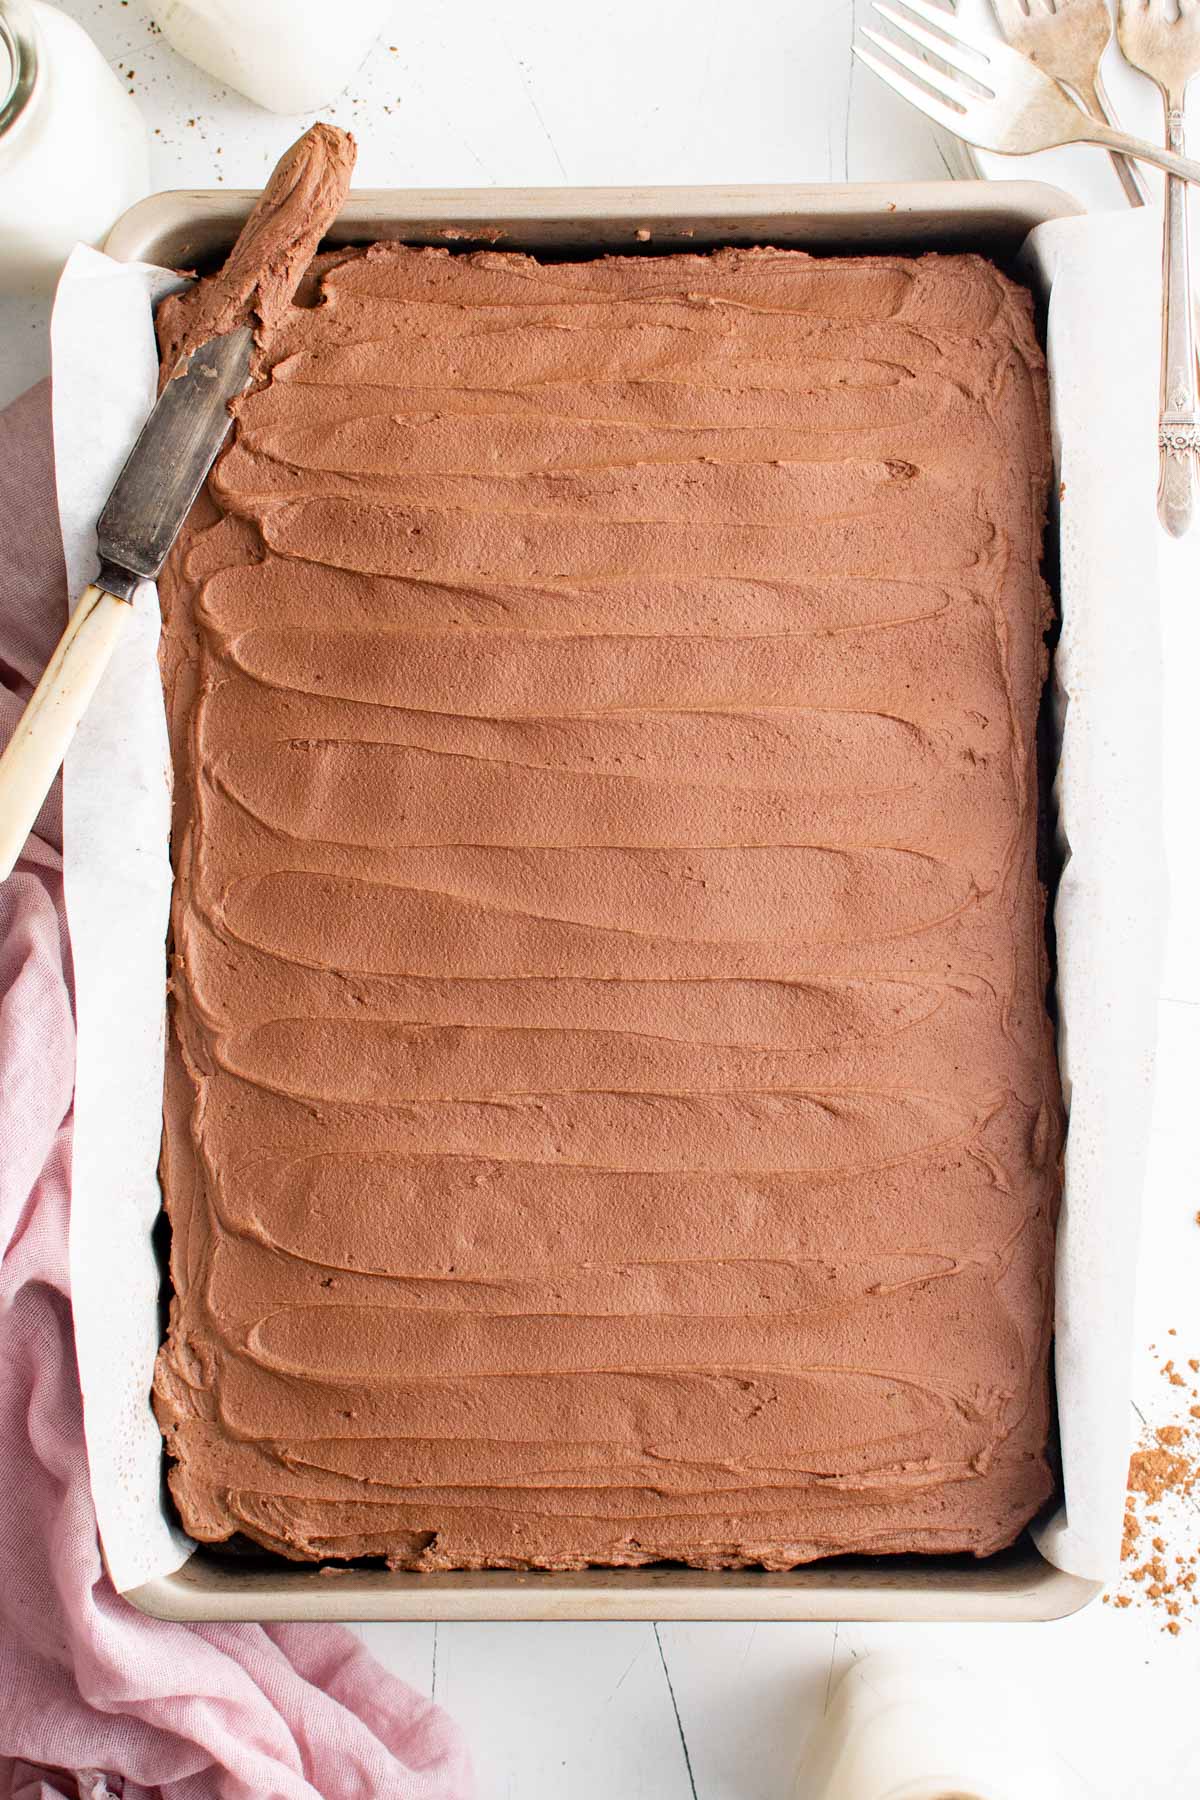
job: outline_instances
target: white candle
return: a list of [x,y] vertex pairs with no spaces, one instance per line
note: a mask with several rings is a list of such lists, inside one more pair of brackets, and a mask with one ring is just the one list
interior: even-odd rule
[[150,190],[148,135],[136,106],[89,36],[75,21],[44,0],[0,0],[0,291],[25,294],[51,290],[69,252],[77,242],[99,244],[120,214]]

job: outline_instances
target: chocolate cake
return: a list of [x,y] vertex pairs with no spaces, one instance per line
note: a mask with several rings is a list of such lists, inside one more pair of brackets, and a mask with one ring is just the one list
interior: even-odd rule
[[[1047,596],[1038,570],[1050,458],[1044,376],[1027,295],[978,257],[819,259],[773,248],[544,264],[522,255],[381,246],[327,257],[273,327],[229,444],[163,577],[163,666],[176,778],[172,993],[163,1161],[175,1293],[155,1391],[183,1525],[206,1542],[239,1534],[294,1559],[381,1557],[400,1568],[792,1565],[842,1552],[992,1552],[1011,1542],[1048,1496],[1048,1353],[1061,1128],[1038,873],[1035,725],[1046,665]],[[163,309],[164,341],[186,337],[194,294]]]

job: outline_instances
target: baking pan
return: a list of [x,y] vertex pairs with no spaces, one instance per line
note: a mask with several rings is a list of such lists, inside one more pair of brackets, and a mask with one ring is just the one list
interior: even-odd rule
[[[148,1614],[181,1620],[394,1619],[928,1620],[1046,1620],[1074,1612],[1096,1595],[1101,1584],[1062,1572],[1044,1558],[1027,1532],[1011,1550],[981,1561],[961,1557],[841,1558],[782,1573],[746,1570],[711,1573],[672,1567],[561,1573],[496,1571],[423,1574],[357,1567],[295,1565],[198,1547],[178,1571],[129,1590],[125,1597]],[[462,248],[510,248],[564,256],[610,251],[702,250],[722,245],[773,244],[829,253],[975,251],[1008,262],[1035,225],[1082,210],[1067,194],[1039,183],[942,183],[745,187],[506,190],[362,190],[351,194],[327,241],[334,246],[389,239]],[[114,227],[105,248],[116,258],[200,271],[223,258],[257,195],[246,190],[161,193],[134,206]]]

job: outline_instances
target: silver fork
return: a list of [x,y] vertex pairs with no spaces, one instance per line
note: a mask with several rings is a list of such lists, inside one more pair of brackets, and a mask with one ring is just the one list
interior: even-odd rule
[[900,14],[882,0],[875,0],[875,8],[896,31],[947,66],[937,67],[906,49],[903,43],[863,27],[863,34],[892,60],[889,64],[855,42],[854,54],[896,92],[950,132],[975,146],[1009,154],[1023,154],[1077,142],[1118,150],[1191,182],[1200,182],[1200,162],[1118,130],[1086,114],[1053,79],[1017,51],[971,26],[928,0],[903,0],[908,12],[937,29],[931,30]]
[[[1112,17],[1107,0],[991,0],[992,8],[1006,42],[1066,88],[1088,112],[1114,128],[1119,124],[1106,92],[1101,73],[1101,61],[1112,35]],[[1136,167],[1124,154],[1108,152],[1129,203],[1138,207],[1148,201],[1148,189]]]
[[[1191,303],[1187,190],[1183,183],[1169,177],[1166,186],[1163,246],[1163,321],[1158,512],[1164,527],[1177,537],[1186,531],[1192,519],[1195,496],[1195,456],[1198,448],[1196,368]],[[1169,15],[1164,0],[1119,0],[1118,37],[1125,59],[1157,84],[1163,99],[1169,145],[1182,153],[1185,140],[1184,110],[1188,83],[1200,69],[1200,7],[1195,0],[1178,0],[1178,16]]]

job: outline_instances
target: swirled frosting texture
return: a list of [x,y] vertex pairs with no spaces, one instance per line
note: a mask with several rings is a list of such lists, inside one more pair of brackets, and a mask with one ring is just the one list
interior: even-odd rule
[[261,345],[266,343],[277,321],[285,315],[325,233],[337,215],[347,195],[356,156],[356,144],[350,133],[324,122],[317,122],[281,156],[221,270],[188,290],[163,312],[159,340],[162,382],[166,382],[196,350],[216,336],[246,325],[254,329]]
[[1049,1496],[1047,1362],[1061,1126],[1038,875],[1035,740],[1048,610],[1038,567],[1049,456],[1044,379],[1025,294],[973,257],[829,260],[769,250],[543,265],[519,256],[380,247],[328,260],[274,331],[232,439],[164,576],[164,670],[177,775],[173,991],[164,1161],[176,1289],[155,1391],[183,1522],[200,1539],[241,1534],[294,1558],[381,1556],[404,1568],[795,1564],[835,1552],[996,1551]]

